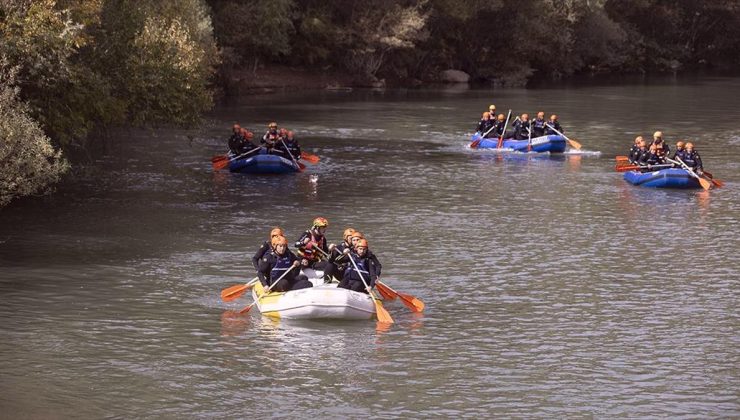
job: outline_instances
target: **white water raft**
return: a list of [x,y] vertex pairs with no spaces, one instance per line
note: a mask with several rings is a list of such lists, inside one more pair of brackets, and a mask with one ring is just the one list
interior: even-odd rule
[[366,294],[337,287],[337,283],[325,284],[319,273],[309,269],[304,269],[303,273],[308,276],[314,287],[285,292],[271,292],[259,299],[257,298],[265,291],[260,282],[256,283],[252,290],[253,298],[262,315],[274,318],[299,319],[344,319],[348,320],[371,319],[375,314],[375,305],[372,299]]

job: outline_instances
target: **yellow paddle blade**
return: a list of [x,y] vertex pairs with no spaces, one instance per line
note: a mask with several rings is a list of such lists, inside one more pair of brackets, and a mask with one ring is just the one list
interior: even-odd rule
[[712,184],[711,182],[703,178],[699,177],[698,179],[700,184],[705,190],[709,190],[711,188]]
[[385,309],[380,301],[376,299],[374,299],[376,309],[376,313],[378,320],[378,322],[391,324],[395,322],[393,320],[390,315]]
[[582,147],[581,143],[578,142],[572,139],[568,139],[569,144],[574,148],[580,150]]

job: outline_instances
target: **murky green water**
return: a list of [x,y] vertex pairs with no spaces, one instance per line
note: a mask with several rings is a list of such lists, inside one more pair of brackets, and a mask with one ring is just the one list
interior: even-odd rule
[[[220,108],[201,131],[122,132],[92,172],[63,186],[51,197],[20,203],[0,211],[0,316],[0,418],[139,417],[171,418],[340,417],[735,417],[740,416],[740,344],[738,308],[740,144],[739,79],[703,79],[632,85],[484,91],[458,89],[384,92],[306,93],[245,99],[243,104]],[[385,282],[424,300],[428,309],[419,317],[397,302],[385,304],[397,322],[388,332],[376,332],[374,322],[273,322],[253,313],[240,317],[232,314],[251,300],[225,304],[218,299],[220,289],[254,277],[249,259],[273,225],[281,225],[294,240],[318,214],[330,220],[329,238],[337,240],[345,226],[360,228],[383,263]],[[727,183],[723,189],[708,191],[662,191],[629,186],[613,168],[613,156],[624,153],[634,136],[661,129],[672,144],[679,136],[694,139],[708,169]],[[501,110],[557,112],[568,132],[594,154],[532,157],[471,151],[464,146],[481,112],[492,102]],[[254,176],[212,172],[209,157],[223,152],[229,125],[236,121],[257,130],[272,118],[297,131],[305,148],[323,159],[304,173],[288,176]]]

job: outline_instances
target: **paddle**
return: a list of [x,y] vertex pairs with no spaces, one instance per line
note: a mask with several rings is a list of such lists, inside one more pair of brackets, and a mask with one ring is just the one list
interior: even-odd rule
[[283,138],[281,136],[280,140],[285,150],[285,151],[291,159],[296,167],[300,169],[298,170],[301,171],[305,170],[306,166],[296,161],[292,154],[285,143],[284,142]]
[[623,166],[618,165],[614,168],[618,172],[624,172],[632,170],[641,169],[646,169],[651,170],[657,168],[665,168],[672,167],[672,164],[660,164],[656,165],[650,165],[646,166],[638,165],[621,165]]
[[706,190],[710,189],[712,184],[711,182],[697,175],[694,170],[684,163],[680,158],[676,156],[677,160],[669,159],[671,158],[666,158],[667,161],[673,163],[680,165],[684,169],[693,177],[697,179],[702,187]]
[[305,160],[310,163],[314,164],[318,163],[320,159],[317,155],[302,151],[301,154],[301,158]]
[[381,294],[390,296],[390,300],[395,299],[395,297],[399,297],[404,305],[408,307],[412,312],[422,312],[425,306],[423,302],[414,296],[399,292],[396,291],[389,286],[383,283],[378,280],[376,283],[376,287]]
[[359,270],[356,263],[352,257],[350,252],[348,256],[350,260],[361,279],[368,293],[373,300],[375,305],[378,322],[391,324],[394,323],[392,318],[382,305],[382,304],[373,293],[370,287]]
[[228,158],[228,156],[224,156],[224,159],[214,160],[212,158],[213,168],[215,170],[220,170],[228,167],[229,163],[242,157],[248,154],[260,149],[260,147],[256,147],[256,148],[239,155],[232,158]]
[[485,138],[485,136],[491,132],[495,127],[495,123],[494,123],[491,128],[470,144],[469,147],[474,149],[478,147],[481,140]]
[[499,149],[502,148],[503,144],[503,139],[506,133],[506,129],[508,125],[508,123],[510,119],[511,113],[511,109],[509,109],[508,112],[506,121],[501,134],[498,140],[497,148]]
[[709,172],[707,171],[703,171],[703,176],[706,176],[717,188],[724,186],[724,182],[720,180],[715,179],[713,175]]
[[254,305],[271,291],[272,288],[278,283],[291,271],[299,265],[297,260],[293,265],[282,274],[276,281],[272,282],[268,288],[254,301],[249,305],[238,312],[241,314],[249,312]]
[[530,152],[532,151],[532,145],[531,140],[532,140],[531,136],[532,132],[531,128],[531,124],[530,122],[530,126],[528,129],[528,142],[527,151]]
[[570,146],[578,150],[582,149],[582,145],[578,142],[574,140],[570,139],[561,132],[556,129],[548,123],[546,121],[545,125],[552,129],[553,131],[562,136],[568,141]]
[[243,293],[251,288],[260,278],[256,277],[249,282],[244,284],[235,285],[222,290],[221,293],[221,299],[225,302],[232,301],[240,297]]

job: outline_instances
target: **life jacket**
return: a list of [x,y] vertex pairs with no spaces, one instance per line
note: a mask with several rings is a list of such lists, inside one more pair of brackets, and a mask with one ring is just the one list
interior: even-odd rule
[[691,152],[685,152],[682,159],[686,165],[693,169],[701,168],[702,166],[701,160],[697,151],[693,151]]
[[629,156],[628,158],[629,162],[634,163],[636,163],[639,157],[640,153],[640,147],[636,145],[635,146],[634,143],[629,152]]
[[292,264],[291,254],[286,250],[282,257],[273,251],[272,254],[275,258],[275,265],[271,268],[270,274],[271,284],[283,275],[287,270],[291,268]]
[[545,122],[547,122],[543,119],[535,119],[532,123],[532,137],[536,137],[543,136],[545,132],[545,127],[546,129]]
[[317,261],[324,255],[312,248],[318,247],[325,251],[326,247],[326,238],[323,236],[319,237],[313,232],[313,228],[307,232],[308,236],[307,236],[310,240],[309,244],[313,245],[309,248],[305,248],[308,244],[301,245],[300,252],[303,257],[310,261]]
[[[368,285],[370,281],[369,260],[367,256],[363,257],[358,256],[355,252],[350,252],[351,256],[355,264],[350,263],[344,276],[349,276],[350,280],[362,281],[363,278]],[[354,268],[356,264],[357,268]],[[360,276],[361,273],[362,278]]]

